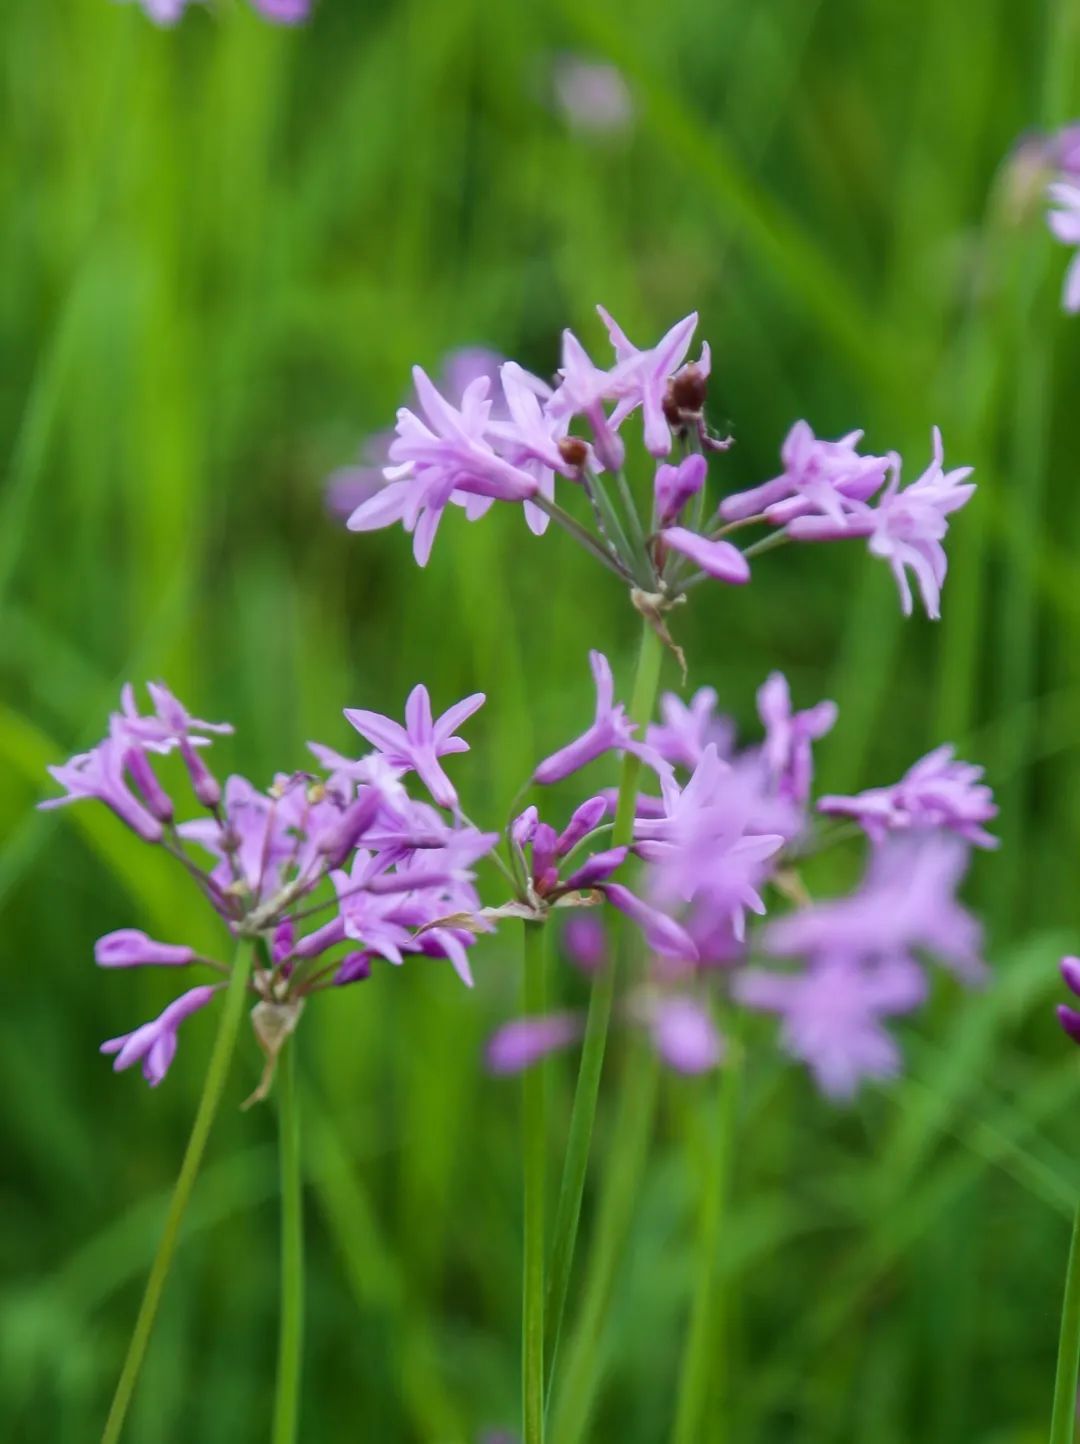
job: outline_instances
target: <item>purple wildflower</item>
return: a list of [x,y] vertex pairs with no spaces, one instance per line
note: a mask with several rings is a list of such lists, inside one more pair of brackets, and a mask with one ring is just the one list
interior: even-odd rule
[[881,488],[896,457],[862,456],[855,450],[864,433],[856,430],[833,442],[817,438],[807,422],[798,421],[791,429],[780,450],[784,471],[773,480],[746,491],[725,498],[719,509],[723,520],[730,522],[761,515],[773,525],[785,525],[798,516],[822,515],[841,527],[852,503],[864,503]]
[[[1047,223],[1054,237],[1064,244],[1080,248],[1080,186],[1071,180],[1062,180],[1049,185],[1048,195],[1055,207],[1047,212]],[[1066,312],[1074,314],[1080,310],[1080,250],[1078,250],[1067,269],[1063,288],[1062,305]]]
[[881,1024],[882,1018],[911,1011],[925,999],[925,977],[917,965],[903,957],[887,957],[867,967],[839,953],[817,961],[804,974],[784,975],[753,969],[737,976],[733,985],[735,998],[752,1009],[777,1013],[782,1018],[781,1044],[791,1056],[808,1065],[824,1095],[834,1099],[850,1099],[863,1079],[896,1077],[901,1067],[898,1046]]
[[677,1072],[692,1075],[712,1070],[721,1062],[724,1054],[723,1042],[707,1008],[693,998],[685,995],[673,995],[658,999],[651,1007],[648,1026],[653,1043],[661,1059]]
[[539,1061],[549,1053],[565,1047],[578,1040],[583,1032],[583,1022],[575,1013],[563,1013],[515,1019],[501,1027],[489,1040],[486,1050],[486,1060],[489,1071],[496,1074],[506,1074],[519,1072]]
[[470,746],[454,734],[457,728],[484,704],[485,694],[473,694],[454,705],[437,719],[433,720],[429,694],[424,684],[418,684],[411,692],[406,703],[404,727],[381,714],[361,709],[346,709],[345,716],[354,728],[381,753],[392,767],[415,771],[440,806],[455,810],[458,805],[457,793],[439,763],[440,757],[467,752]]
[[[683,363],[698,321],[696,311],[675,324],[654,347],[643,351],[633,344],[606,310],[598,305],[597,310],[607,329],[616,355],[617,364],[610,377],[611,393],[618,400],[610,422],[616,429],[624,419],[640,407],[642,411],[645,446],[653,456],[664,457],[671,451],[671,434],[664,407],[668,385]],[[706,343],[697,366],[699,373],[706,378],[710,370],[709,348]]]
[[182,966],[194,962],[197,956],[190,947],[157,942],[137,929],[121,929],[100,937],[95,945],[95,961],[101,967],[125,967],[151,965]]
[[549,415],[554,419],[567,422],[575,415],[582,415],[590,426],[593,436],[595,458],[600,468],[616,471],[621,467],[625,458],[625,449],[615,426],[609,420],[603,404],[613,396],[612,373],[598,368],[592,361],[578,339],[567,328],[563,333],[559,384],[547,408]]
[[876,850],[863,883],[853,895],[807,906],[776,921],[766,928],[762,941],[766,952],[781,957],[839,958],[874,963],[921,953],[936,958],[969,985],[983,981],[986,969],[981,957],[982,931],[978,921],[957,902],[954,893],[968,865],[968,848],[960,839],[942,832],[893,837]]
[[809,797],[813,774],[812,743],[829,733],[836,721],[837,707],[833,701],[824,701],[799,713],[792,713],[790,689],[786,679],[779,671],[770,675],[757,694],[758,712],[766,731],[762,757],[780,796],[787,797],[801,806]]
[[157,1018],[128,1034],[106,1041],[99,1050],[106,1055],[116,1054],[114,1071],[121,1071],[141,1061],[144,1079],[155,1088],[166,1075],[176,1053],[178,1027],[185,1019],[209,1003],[217,990],[215,986],[200,986],[191,989],[173,1001]]
[[689,453],[678,465],[663,463],[657,468],[654,480],[654,514],[657,526],[664,527],[674,523],[689,500],[701,492],[707,478],[707,460],[700,452]]
[[990,787],[980,782],[985,769],[956,760],[954,747],[947,745],[937,748],[911,767],[901,780],[889,787],[870,789],[850,797],[825,795],[817,804],[822,813],[853,817],[875,843],[881,843],[890,832],[942,828],[954,833],[975,846],[995,849],[1000,842],[982,826],[998,814]]
[[540,763],[533,774],[533,779],[537,784],[548,785],[562,780],[610,750],[633,753],[662,774],[668,766],[651,747],[635,740],[636,725],[627,718],[623,704],[614,705],[614,682],[610,664],[605,656],[593,649],[589,655],[597,693],[596,711],[593,723],[581,736]]
[[937,620],[940,614],[940,594],[947,570],[947,558],[941,543],[948,529],[947,517],[967,503],[977,488],[965,481],[973,469],[965,466],[945,473],[941,431],[933,429],[933,458],[925,473],[903,490],[899,490],[899,466],[895,470],[876,509],[861,503],[858,511],[847,512],[841,522],[818,516],[797,516],[788,526],[789,535],[800,540],[833,540],[851,536],[866,536],[871,553],[888,561],[897,582],[905,615],[911,615],[913,603],[905,568],[910,568],[917,580],[928,617]]
[[710,576],[735,585],[746,584],[750,579],[750,567],[743,553],[730,542],[722,539],[711,539],[680,526],[661,529],[659,536],[666,547],[685,555]]
[[49,810],[77,800],[92,799],[101,801],[145,841],[156,844],[163,836],[163,824],[134,796],[124,780],[124,759],[128,749],[127,739],[115,730],[96,747],[73,757],[66,763],[48,768],[50,775],[66,790],[63,796],[44,800],[37,805],[41,810]]
[[687,705],[676,693],[669,692],[662,695],[660,701],[661,723],[650,724],[646,734],[646,742],[671,764],[693,770],[700,761],[707,746],[712,742],[721,758],[730,753],[734,744],[734,725],[729,718],[716,716],[717,695],[714,688],[705,687],[698,690]]
[[567,957],[586,974],[593,974],[599,971],[607,964],[609,956],[608,932],[601,918],[592,913],[583,912],[571,917],[563,932],[563,944]]

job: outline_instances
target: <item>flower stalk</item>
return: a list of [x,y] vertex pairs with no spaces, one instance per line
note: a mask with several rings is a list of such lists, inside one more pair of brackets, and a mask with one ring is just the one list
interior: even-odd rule
[[296,1077],[295,1039],[290,1039],[283,1050],[277,1081],[281,1215],[280,1297],[279,1342],[272,1439],[274,1444],[294,1444],[297,1438],[302,1362],[304,1311],[303,1187],[299,1101]]
[[171,1199],[162,1236],[151,1270],[102,1436],[102,1444],[118,1444],[153,1329],[168,1273],[178,1242],[180,1229],[200,1168],[207,1141],[219,1107],[239,1031],[253,959],[253,944],[244,938],[238,944],[202,1092],[185,1154]]
[[1077,1381],[1080,1364],[1080,1201],[1078,1201],[1070,1244],[1060,1331],[1052,1417],[1048,1444],[1072,1444],[1075,1437]]
[[[523,1185],[524,1207],[522,1347],[522,1390],[523,1444],[544,1444],[544,1232],[546,1169],[545,1164],[545,1128],[544,1069],[538,1066],[524,1072],[522,1087],[523,1121]],[[546,924],[528,921],[524,923],[523,1003],[526,1015],[542,1017],[546,1004]]]

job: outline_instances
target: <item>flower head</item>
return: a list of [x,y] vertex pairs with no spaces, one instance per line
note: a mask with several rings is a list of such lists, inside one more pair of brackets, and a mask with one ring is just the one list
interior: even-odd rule
[[982,826],[998,814],[990,787],[981,782],[984,769],[955,759],[955,748],[946,745],[936,749],[912,766],[900,781],[889,787],[870,789],[853,796],[823,796],[818,803],[819,812],[855,818],[874,842],[879,843],[891,832],[941,828],[953,832],[976,847],[996,848],[999,841]]

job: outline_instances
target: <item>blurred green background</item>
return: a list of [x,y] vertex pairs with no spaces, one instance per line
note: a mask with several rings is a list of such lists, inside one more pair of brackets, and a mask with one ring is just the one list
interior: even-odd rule
[[[535,759],[579,729],[591,710],[586,649],[601,645],[626,687],[637,623],[617,586],[558,534],[538,543],[510,507],[471,527],[451,516],[421,574],[400,531],[353,538],[325,514],[324,479],[392,418],[415,360],[434,369],[452,347],[485,343],[550,374],[565,323],[601,353],[597,300],[644,340],[696,306],[714,350],[711,416],[739,439],[721,468],[732,488],[772,475],[785,429],[803,415],[825,436],[863,425],[872,451],[898,447],[917,476],[938,422],[952,463],[975,462],[981,491],[954,526],[942,623],[902,622],[888,570],[854,546],[763,557],[749,589],[702,588],[676,623],[692,672],[752,728],[754,688],[780,665],[802,704],[833,695],[842,719],[820,751],[822,783],[832,791],[887,781],[943,738],[987,765],[1002,802],[1001,853],[977,859],[970,895],[987,913],[996,986],[976,998],[945,987],[904,1035],[910,1075],[837,1112],[752,1031],[723,1273],[733,1299],[707,1438],[733,1443],[1015,1444],[1045,1438],[1068,1219],[1079,1184],[1077,1057],[1053,1024],[1057,952],[1080,941],[1080,569],[1077,564],[1080,326],[1057,309],[1064,253],[1048,236],[1020,164],[1000,169],[1018,134],[1076,109],[1077,6],[983,0],[672,0],[493,5],[472,0],[322,0],[306,29],[274,30],[238,2],[157,32],[132,4],[8,0],[3,19],[2,434],[7,463],[0,508],[3,955],[0,1411],[5,1439],[67,1443],[97,1438],[197,1094],[212,1029],[195,1021],[162,1088],[111,1073],[96,1046],[159,1010],[174,980],[94,970],[92,940],[120,925],[213,945],[215,932],[186,881],[93,808],[37,815],[46,764],[99,737],[122,680],[162,676],[200,714],[238,724],[216,759],[260,781],[304,763],[306,739],[352,743],[344,705],[395,712],[420,678],[441,707],[476,687],[490,694],[455,771],[470,813],[498,820]],[[516,1007],[518,940],[512,929],[484,946],[473,996],[446,969],[418,963],[312,1005],[299,1040],[308,1101],[309,1306],[303,1439],[465,1444],[516,1422],[519,1294],[518,1090],[479,1069],[483,1038]],[[131,1419],[138,1444],[264,1440],[277,1324],[274,1114],[236,1111],[259,1069],[249,1040],[234,1076]],[[666,1439],[686,1319],[712,1085],[669,1081],[608,1321],[589,1439],[637,1444]],[[633,118],[611,133],[572,120],[552,80],[567,54],[615,64],[630,88]],[[573,1061],[553,1067],[552,1168],[560,1161]],[[596,1179],[619,1073],[608,1069]]]

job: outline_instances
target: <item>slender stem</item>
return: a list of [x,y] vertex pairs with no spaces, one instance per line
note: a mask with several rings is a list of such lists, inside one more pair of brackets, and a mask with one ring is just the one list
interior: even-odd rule
[[1080,1365],[1080,1201],[1078,1201],[1071,1239],[1067,1268],[1055,1383],[1053,1410],[1049,1444],[1073,1444],[1075,1435],[1078,1369]]
[[299,1408],[304,1318],[304,1266],[301,1134],[295,1058],[296,1039],[287,1042],[280,1060],[277,1083],[279,1122],[279,1157],[281,1210],[279,1343],[272,1444],[296,1444]]
[[[523,1181],[524,1205],[522,1352],[522,1388],[523,1444],[544,1444],[544,1305],[545,1124],[544,1069],[540,1062],[525,1070],[523,1077]],[[545,953],[546,929],[543,923],[524,922],[524,1012],[528,1015],[541,1015],[545,1008]]]
[[589,531],[559,505],[538,493],[529,499],[607,567],[624,581],[632,580],[629,574],[589,532]]
[[219,1107],[240,1026],[253,958],[253,942],[242,938],[238,944],[195,1119],[168,1210],[162,1236],[151,1269],[102,1437],[102,1444],[115,1444],[119,1440],[146,1351],[167,1277],[177,1245],[181,1225],[198,1173],[209,1134]]
[[771,534],[745,548],[742,554],[748,559],[762,554],[768,551],[789,543],[793,539],[785,529]]
[[[554,1373],[560,1333],[572,1269],[600,1081],[616,983],[615,948],[611,964],[598,977],[592,987],[571,1118],[550,1258],[547,1321],[547,1359],[549,1396]],[[662,643],[647,622],[643,626],[631,707],[631,718],[643,728],[651,717],[658,688],[663,651]],[[628,753],[624,756],[611,846],[621,846],[631,842],[635,817],[640,760]]]
[[729,1029],[729,1051],[716,1091],[716,1114],[714,1134],[701,1205],[697,1283],[692,1309],[687,1346],[683,1355],[672,1444],[697,1444],[704,1436],[704,1423],[708,1414],[712,1442],[731,1436],[726,1410],[727,1351],[725,1347],[726,1296],[717,1268],[728,1201],[731,1164],[734,1153],[741,1061],[735,1021]]

